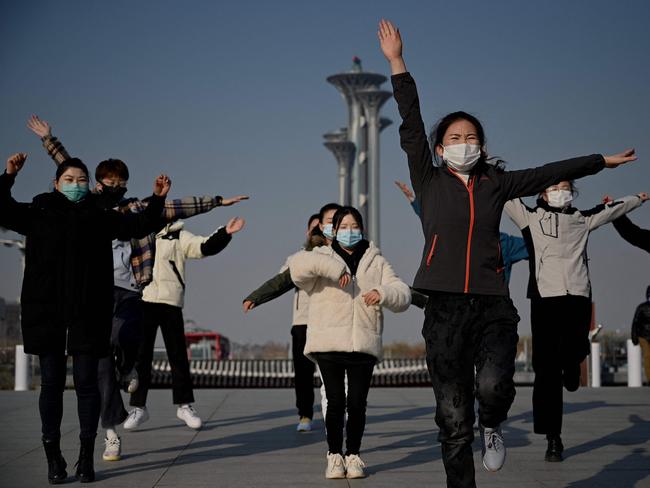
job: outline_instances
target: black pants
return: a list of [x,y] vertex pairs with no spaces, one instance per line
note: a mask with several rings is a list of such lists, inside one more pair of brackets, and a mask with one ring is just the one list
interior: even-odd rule
[[294,371],[294,383],[296,399],[296,405],[299,417],[313,418],[314,390],[313,380],[314,381],[315,364],[310,360],[303,353],[306,341],[307,325],[296,325],[291,328],[292,342],[292,352]]
[[533,397],[534,431],[539,434],[561,435],[563,408],[563,376],[573,376],[572,382],[577,383],[580,373],[580,364],[590,352],[588,334],[591,321],[592,307],[590,298],[566,295],[561,297],[539,298],[531,299],[531,323],[533,347],[533,366],[535,374]]
[[[42,425],[43,440],[55,440],[60,439],[60,427],[63,414],[63,394],[66,382],[67,356],[61,353],[49,353],[39,355],[41,375],[41,389],[39,399],[39,408]],[[73,376],[75,389],[77,397],[77,409],[80,427],[80,438],[94,438],[96,434],[100,411],[100,398],[97,383],[97,369],[98,359],[90,355],[74,355],[73,360]]]
[[[363,433],[365,428],[367,399],[376,358],[368,354],[360,353],[353,353],[333,352],[331,353],[318,353],[314,354],[324,382],[328,403],[326,422],[328,449],[330,453],[342,454],[344,423],[346,428],[346,455],[353,454],[359,454]],[[346,399],[345,390],[345,379],[346,373],[348,380],[348,394]],[[348,415],[347,424],[345,424],[346,407]]]
[[142,302],[140,294],[118,287],[114,287],[114,304],[111,339],[111,354],[99,360],[98,371],[98,381],[101,400],[101,423],[103,428],[108,428],[123,423],[127,416],[120,390],[120,377],[129,373],[135,365],[140,344],[142,340]]
[[140,384],[138,390],[130,396],[130,406],[144,407],[151,382],[151,371],[154,345],[158,327],[160,327],[164,341],[171,369],[172,379],[173,403],[179,405],[194,402],[193,389],[186,347],[184,331],[184,321],[181,308],[164,304],[143,302],[143,339],[140,346],[136,367],[139,376]]
[[426,342],[427,365],[432,382],[436,401],[436,422],[440,429],[439,434],[448,487],[459,488],[476,487],[472,450],[475,395],[479,405],[479,418],[482,426],[494,428],[504,421],[515,396],[514,380],[514,365],[518,340],[517,329],[519,317],[509,297],[436,293],[430,297],[425,312],[425,320],[422,333]]

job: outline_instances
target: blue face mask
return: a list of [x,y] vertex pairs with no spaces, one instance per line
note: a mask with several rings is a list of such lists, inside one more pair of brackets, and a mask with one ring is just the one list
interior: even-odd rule
[[327,238],[331,240],[335,239],[334,238],[333,231],[333,224],[329,223],[331,224],[328,224],[324,225],[323,231],[323,235]]
[[88,192],[88,184],[80,185],[76,183],[61,183],[59,191],[69,200],[74,203],[78,202],[85,198]]
[[343,246],[347,248],[351,248],[357,245],[362,239],[362,234],[361,230],[357,229],[344,229],[337,232],[336,238],[339,243]]

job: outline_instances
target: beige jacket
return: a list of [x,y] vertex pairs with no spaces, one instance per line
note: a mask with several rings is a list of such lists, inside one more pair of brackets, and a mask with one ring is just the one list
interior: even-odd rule
[[[316,352],[362,352],[375,356],[379,361],[382,356],[383,306],[396,313],[404,311],[409,307],[411,300],[410,289],[395,273],[390,265],[372,243],[360,261],[356,276],[347,287],[341,289],[338,283],[339,278],[349,269],[343,259],[332,249],[325,246],[316,248],[309,252],[299,252],[290,259],[289,266],[291,277],[296,286],[307,292],[310,297],[306,347],[304,351],[306,355]],[[366,306],[361,295],[374,289],[380,294],[380,305]]]
[[[293,301],[293,310],[292,325],[304,325],[308,324],[309,308],[309,294],[299,287],[295,289]],[[278,273],[284,273],[289,267],[290,261],[297,253],[288,257],[287,260]]]

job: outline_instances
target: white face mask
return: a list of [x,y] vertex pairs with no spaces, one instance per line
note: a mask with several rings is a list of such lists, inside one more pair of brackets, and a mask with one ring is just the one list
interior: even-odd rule
[[548,202],[551,207],[560,208],[564,208],[570,205],[573,199],[572,191],[566,190],[552,190],[546,192]]
[[460,173],[469,173],[481,156],[481,149],[480,145],[462,143],[448,146],[443,146],[443,159],[451,169]]

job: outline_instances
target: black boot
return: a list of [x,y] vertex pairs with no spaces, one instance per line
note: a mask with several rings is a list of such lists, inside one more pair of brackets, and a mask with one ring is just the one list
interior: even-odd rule
[[95,438],[94,436],[90,438],[80,438],[80,445],[79,458],[77,464],[76,475],[79,481],[83,483],[95,481],[94,460],[93,461]]
[[545,454],[545,461],[550,462],[563,462],[563,457],[562,453],[564,448],[561,439],[559,435],[547,435],[547,440],[548,444],[546,453]]
[[65,482],[67,478],[67,474],[66,469],[67,465],[60,451],[60,440],[58,439],[49,440],[43,439],[43,444],[47,459],[48,465],[48,480],[50,484],[60,484]]

